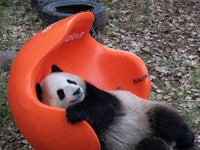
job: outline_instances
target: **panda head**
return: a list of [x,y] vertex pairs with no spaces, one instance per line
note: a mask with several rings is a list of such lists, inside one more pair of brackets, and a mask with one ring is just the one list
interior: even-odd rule
[[86,86],[84,81],[77,76],[73,75],[74,74],[65,73],[59,68],[55,65],[53,65],[52,68],[52,73],[45,77],[40,83],[36,85],[36,89],[37,95],[40,101],[45,104],[51,106],[55,107],[62,108],[66,109],[68,106],[76,104],[83,101],[85,96],[85,92]]

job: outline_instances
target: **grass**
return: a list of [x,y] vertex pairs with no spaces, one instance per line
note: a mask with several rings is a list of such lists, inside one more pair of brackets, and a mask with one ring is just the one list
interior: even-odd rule
[[[6,145],[7,144],[3,141],[8,141],[7,136],[11,135],[9,128],[10,130],[11,128],[11,123],[12,125],[14,121],[13,120],[10,110],[7,97],[7,85],[8,77],[8,73],[3,71],[3,70],[0,69],[0,130],[1,128],[0,133],[0,143],[1,147],[0,148],[2,147],[2,149],[4,145]],[[6,136],[3,136],[4,135]]]
[[8,1],[2,0],[4,1],[0,1],[0,29],[0,43],[1,47],[0,50],[20,50],[23,45],[35,34],[42,29],[41,24],[41,22],[36,11],[32,10],[30,6],[30,1],[26,0],[6,0]]
[[[42,29],[41,22],[38,15],[35,11],[31,9],[29,0],[0,0],[0,50],[15,50],[19,51],[26,42],[34,35]],[[0,149],[19,149],[17,148],[26,149],[30,149],[28,144],[22,142],[24,139],[14,122],[9,106],[7,95],[7,84],[9,75],[9,71],[5,71],[0,68]]]
[[0,126],[5,126],[3,127],[7,126],[7,122],[12,118],[11,116],[9,107],[7,97],[7,87],[8,73],[6,73],[1,70],[0,71],[0,99],[1,97],[0,105],[1,111],[0,122]]

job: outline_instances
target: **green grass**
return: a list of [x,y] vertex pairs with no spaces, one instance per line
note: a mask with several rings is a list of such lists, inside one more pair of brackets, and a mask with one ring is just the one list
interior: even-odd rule
[[42,29],[41,24],[40,18],[38,16],[37,12],[31,9],[30,5],[30,1],[26,0],[16,0],[18,1],[12,0],[0,0],[0,45],[0,50],[20,50],[25,43],[33,36],[33,33],[37,33],[38,32]]
[[196,128],[196,129],[200,127],[200,122],[196,120],[199,118],[200,118],[199,109],[197,106],[196,108],[192,109],[188,114],[187,110],[183,109],[182,109],[181,113],[185,119],[189,124],[191,128]]
[[[39,32],[42,28],[40,19],[35,11],[31,9],[30,4],[30,0],[0,0],[0,50],[15,50],[19,51],[28,40],[35,34]],[[28,145],[20,141],[24,140],[14,122],[9,106],[7,94],[7,84],[9,75],[9,71],[2,70],[0,67],[0,149],[14,149],[18,148],[25,149],[29,149]]]
[[3,128],[1,127],[7,127],[10,121],[13,121],[9,106],[7,96],[7,85],[8,77],[8,73],[3,71],[3,70],[0,69],[0,99],[1,97],[0,106],[0,126],[2,130]]

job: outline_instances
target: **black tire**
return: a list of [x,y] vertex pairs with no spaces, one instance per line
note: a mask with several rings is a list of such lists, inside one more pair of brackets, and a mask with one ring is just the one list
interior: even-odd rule
[[52,2],[55,2],[55,0],[31,0],[31,6],[34,8],[40,13],[42,12],[42,8],[46,5]]
[[64,1],[59,1],[47,4],[47,5],[43,7],[42,12],[42,17],[43,25],[46,26],[65,18],[81,12],[89,11],[93,12],[95,16],[95,20],[93,26],[95,30],[96,31],[97,31],[105,27],[106,25],[106,14],[105,7],[101,4],[97,2],[90,0],[75,0],[77,1],[70,0],[66,0]]

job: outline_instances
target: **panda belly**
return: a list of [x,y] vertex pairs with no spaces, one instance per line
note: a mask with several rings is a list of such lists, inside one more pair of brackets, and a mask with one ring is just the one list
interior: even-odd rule
[[143,101],[146,101],[134,95],[129,92],[123,91],[115,91],[117,92],[112,91],[114,92],[109,92],[114,95],[120,100],[122,107],[122,115],[116,117],[115,120],[112,125],[109,126],[104,132],[100,138],[105,144],[106,146],[106,150],[131,150],[135,149],[137,143],[142,139],[151,135],[152,135],[149,124],[147,116],[144,110],[149,107],[150,104],[143,103]]

